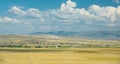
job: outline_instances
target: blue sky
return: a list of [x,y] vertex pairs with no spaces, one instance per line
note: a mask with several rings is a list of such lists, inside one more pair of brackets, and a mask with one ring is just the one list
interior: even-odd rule
[[95,31],[102,30],[115,31],[119,31],[120,26],[120,0],[1,0],[0,5],[0,34],[20,34],[37,32],[48,31],[61,31],[59,30],[66,31]]

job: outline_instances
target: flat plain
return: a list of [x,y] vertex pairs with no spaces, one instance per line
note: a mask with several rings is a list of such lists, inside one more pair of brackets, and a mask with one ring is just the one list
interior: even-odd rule
[[120,64],[120,48],[0,48],[0,64]]

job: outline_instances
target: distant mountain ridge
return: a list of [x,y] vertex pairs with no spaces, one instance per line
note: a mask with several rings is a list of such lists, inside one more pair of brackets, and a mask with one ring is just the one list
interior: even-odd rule
[[42,34],[53,35],[60,36],[73,37],[77,37],[80,38],[78,37],[83,38],[89,38],[102,39],[109,39],[116,40],[120,40],[120,31],[92,31],[80,32],[76,32],[62,31],[58,31],[54,32],[41,32],[29,33],[32,34]]

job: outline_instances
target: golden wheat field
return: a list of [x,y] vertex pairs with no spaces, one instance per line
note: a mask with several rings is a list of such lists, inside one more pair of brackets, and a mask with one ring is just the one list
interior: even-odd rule
[[33,48],[35,49],[21,49],[23,48],[15,49],[5,48],[1,48],[0,51],[0,64],[120,64],[120,48],[73,48],[61,49],[57,48],[59,49],[55,48],[57,49],[53,48],[52,50],[52,48],[46,49],[48,48],[44,49],[46,48],[37,49]]

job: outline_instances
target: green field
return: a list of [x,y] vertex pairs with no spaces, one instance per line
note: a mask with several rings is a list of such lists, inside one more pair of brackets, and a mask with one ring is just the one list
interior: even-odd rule
[[37,48],[39,49],[35,48],[0,48],[0,64],[120,64],[120,48]]

